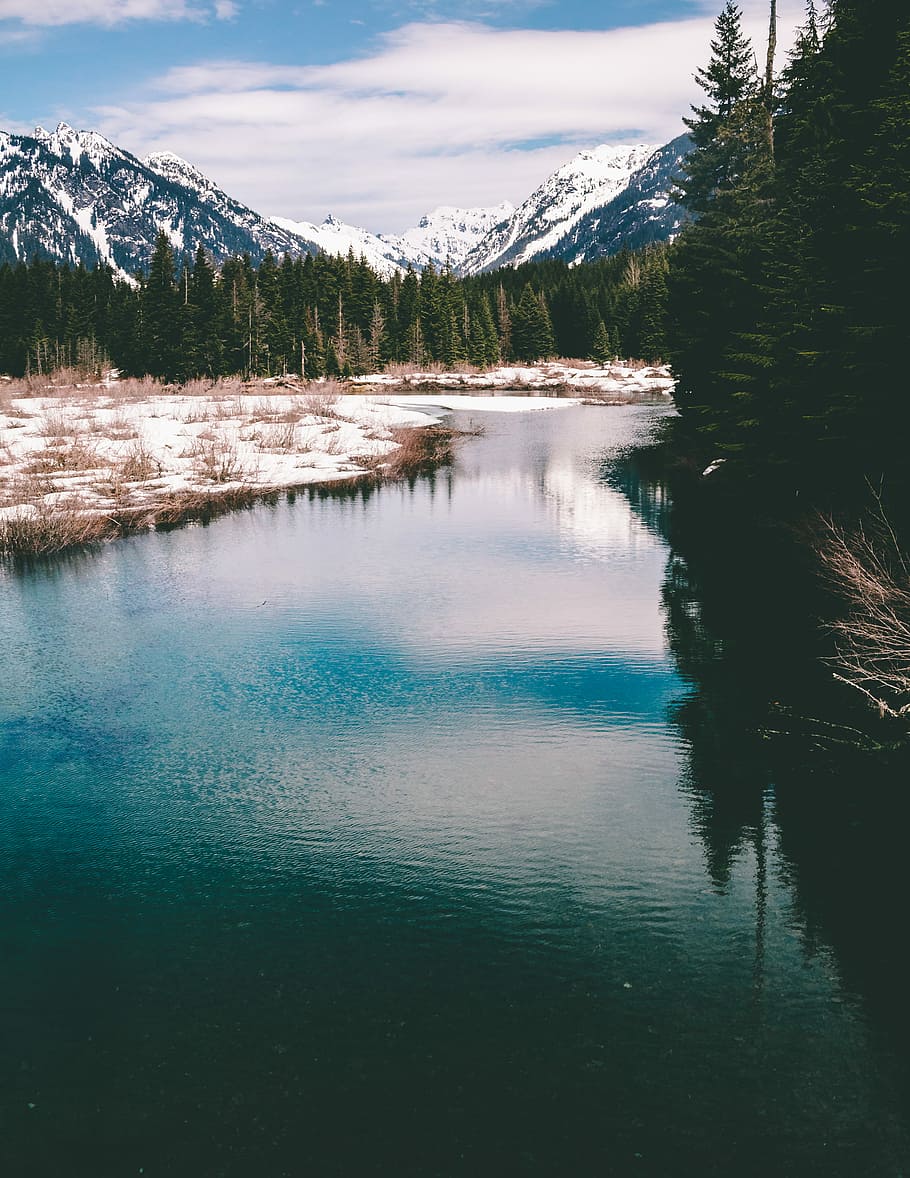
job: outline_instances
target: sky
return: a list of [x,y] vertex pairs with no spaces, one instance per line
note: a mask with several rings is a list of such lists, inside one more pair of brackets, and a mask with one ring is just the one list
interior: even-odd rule
[[[21,133],[63,121],[79,129],[96,130],[140,158],[154,151],[171,151],[190,161],[230,194],[263,214],[320,222],[330,213],[375,232],[401,232],[438,205],[481,206],[523,201],[545,177],[579,151],[601,143],[662,145],[683,131],[682,118],[700,95],[692,75],[707,62],[713,23],[724,0],[214,0],[0,0],[0,129]],[[746,28],[763,60],[767,36],[768,0],[740,0]],[[779,0],[781,42],[785,50],[802,15],[802,0]]]

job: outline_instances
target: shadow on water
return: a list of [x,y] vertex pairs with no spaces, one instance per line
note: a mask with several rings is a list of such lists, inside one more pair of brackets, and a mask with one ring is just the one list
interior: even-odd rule
[[828,648],[820,617],[827,607],[792,538],[743,528],[727,515],[707,523],[690,502],[677,503],[654,462],[654,451],[632,451],[605,462],[601,477],[625,496],[638,518],[670,545],[662,594],[668,643],[689,692],[671,712],[688,752],[682,784],[690,799],[692,825],[704,847],[706,870],[715,889],[728,888],[735,864],[748,854],[756,865],[757,927],[764,910],[769,843],[775,843],[775,871],[788,888],[807,960],[831,945],[846,989],[860,1002],[874,1034],[894,1052],[893,1086],[905,1115],[910,1109],[910,1004],[907,999],[905,953],[907,837],[910,830],[910,763],[905,750],[874,751],[877,720],[836,683],[823,660]]

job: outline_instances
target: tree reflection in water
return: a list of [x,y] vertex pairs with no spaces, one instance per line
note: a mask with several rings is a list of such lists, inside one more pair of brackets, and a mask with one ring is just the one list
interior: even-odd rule
[[872,1028],[883,1036],[899,1063],[894,1082],[905,1108],[910,1107],[910,1018],[904,973],[907,833],[910,828],[910,764],[905,750],[871,752],[876,724],[836,683],[822,660],[825,635],[818,619],[824,607],[791,539],[738,524],[732,512],[713,517],[707,526],[697,503],[675,499],[654,467],[654,452],[628,453],[605,464],[602,477],[624,494],[639,519],[671,545],[662,595],[668,644],[691,693],[677,703],[672,716],[688,751],[681,787],[691,798],[691,823],[705,850],[706,870],[715,889],[728,888],[737,861],[752,856],[756,891],[756,987],[761,989],[766,872],[773,871],[786,886],[792,906],[790,918],[809,957],[826,945],[834,951],[845,988],[859,999]]

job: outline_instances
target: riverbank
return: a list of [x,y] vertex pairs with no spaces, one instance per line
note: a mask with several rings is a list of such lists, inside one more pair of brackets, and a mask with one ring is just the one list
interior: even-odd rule
[[522,366],[506,366],[482,372],[463,365],[460,370],[450,370],[438,365],[423,369],[394,365],[386,372],[353,378],[350,384],[363,388],[377,388],[402,393],[443,390],[470,393],[503,391],[573,397],[594,403],[621,404],[669,400],[676,385],[668,366],[618,360],[604,365],[588,361],[564,361]]
[[[881,773],[891,761],[906,768],[910,745],[910,666],[907,637],[910,632],[910,596],[905,549],[881,498],[867,488],[867,503],[853,502],[846,496],[838,511],[757,477],[749,479],[731,463],[709,464],[675,419],[664,421],[660,436],[628,457],[614,480],[636,507],[650,500],[640,489],[660,487],[660,501],[673,505],[662,514],[658,526],[675,553],[676,563],[666,591],[671,642],[695,680],[704,680],[701,699],[709,698],[717,660],[739,664],[731,679],[742,683],[752,730],[764,740],[787,737],[834,763],[875,753]],[[710,622],[713,641],[704,643],[705,618],[692,616],[687,597],[695,595]],[[732,704],[726,694],[714,702],[717,714]],[[793,675],[796,666],[803,667],[803,678]]]
[[[167,388],[150,381],[112,379],[101,383],[43,387],[39,395],[19,396],[12,385],[0,404],[0,553],[36,555],[235,508],[283,490],[359,478],[399,478],[448,461],[456,433],[438,422],[441,411],[456,407],[463,397],[408,398],[348,392],[333,382],[300,383],[289,380],[248,383],[227,380]],[[529,397],[470,397],[472,411],[529,409]],[[534,407],[550,408],[575,402],[547,398]]]

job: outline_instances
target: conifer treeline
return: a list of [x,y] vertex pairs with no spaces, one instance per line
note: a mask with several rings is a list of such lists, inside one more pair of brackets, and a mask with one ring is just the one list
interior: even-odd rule
[[218,272],[203,248],[191,258],[176,261],[166,235],[158,239],[149,272],[130,285],[103,265],[91,271],[43,261],[0,267],[0,371],[15,375],[49,371],[64,364],[96,367],[106,360],[127,373],[173,380],[234,374],[265,376],[304,370],[306,377],[347,376],[380,369],[389,362],[494,365],[501,362],[529,362],[557,355],[605,360],[617,354],[655,360],[664,354],[667,249],[658,245],[574,269],[553,260],[463,280],[432,268],[381,279],[361,258],[322,255],[278,260],[268,254],[256,268],[247,257],[229,259]]
[[907,316],[906,287],[910,248],[910,7],[887,0],[832,0],[822,16],[810,0],[795,52],[775,85],[759,74],[735,4],[729,2],[717,20],[710,62],[698,76],[707,98],[688,123],[696,146],[688,161],[683,197],[697,217],[672,252],[669,281],[670,351],[678,379],[677,402],[688,430],[708,455],[728,458],[726,470],[759,478],[763,487],[830,498],[847,483],[906,481],[910,415],[906,366]]

